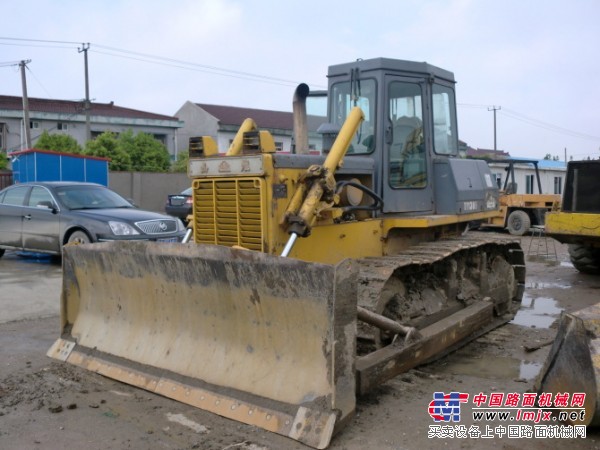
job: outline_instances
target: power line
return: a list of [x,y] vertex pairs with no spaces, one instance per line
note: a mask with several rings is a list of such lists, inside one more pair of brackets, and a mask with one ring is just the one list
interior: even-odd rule
[[296,85],[301,82],[273,77],[242,71],[223,68],[215,66],[202,64],[166,57],[126,50],[117,48],[94,44],[95,47],[120,53],[128,54],[148,59],[163,61],[167,63],[173,63],[179,65],[197,67],[209,71],[213,71],[228,75],[236,75],[242,77],[246,77],[279,82],[287,83]]
[[69,41],[50,40],[38,39],[22,38],[4,37],[0,37],[0,40],[16,41],[25,42],[51,43],[58,44],[72,44],[79,45],[80,43],[81,42]]
[[38,45],[26,44],[8,43],[0,42],[0,45],[9,46],[25,47],[30,48],[47,48],[68,49],[72,49],[75,47],[69,46],[47,45]]
[[463,103],[457,103],[457,106],[462,107],[477,109],[487,109],[488,107],[488,105],[475,104]]
[[587,134],[575,131],[545,122],[535,119],[529,117],[512,110],[505,108],[500,114],[522,122],[558,133],[564,134],[583,139],[591,140],[596,141],[600,141],[600,137]]
[[152,61],[152,60],[123,55],[95,50],[91,47],[90,51],[97,54],[102,54],[116,57],[126,59],[142,62],[165,66],[177,68],[191,71],[214,74],[227,77],[240,79],[261,82],[275,85],[286,86],[297,85],[298,83],[291,81],[283,82],[279,82],[263,79],[247,76],[236,75],[232,73],[223,73],[212,70],[197,68],[190,66],[180,65],[166,62],[162,62],[158,60]]
[[[214,74],[229,77],[285,86],[295,86],[301,83],[299,81],[291,80],[236,70],[224,68],[161,56],[144,53],[97,44],[91,44],[91,51],[97,53],[138,61],[157,64],[182,69]],[[72,41],[66,41],[1,37],[0,40],[6,40],[27,43],[64,44],[79,45],[80,43]],[[17,45],[35,47],[35,45],[27,44],[8,44],[0,42],[0,45]],[[107,50],[106,52],[96,50],[96,48]],[[71,49],[73,47],[55,47],[58,48],[67,48]],[[324,88],[324,86],[314,85],[315,87]],[[51,47],[45,45],[41,47]]]
[[[560,134],[563,134],[569,136],[594,141],[600,141],[600,137],[572,130],[532,118],[505,107],[499,111],[499,114],[508,118],[519,121],[540,128]],[[476,109],[490,108],[486,105],[473,104],[457,103],[457,106]]]
[[32,70],[27,66],[25,66],[26,69],[32,76],[41,87],[46,93],[50,99],[53,99],[53,97],[41,82],[36,76]]
[[0,67],[18,66],[20,63],[20,61],[12,61],[8,62],[0,62]]

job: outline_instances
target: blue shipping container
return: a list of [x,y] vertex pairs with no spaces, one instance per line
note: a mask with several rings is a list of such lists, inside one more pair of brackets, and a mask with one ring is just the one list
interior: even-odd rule
[[14,183],[22,183],[36,181],[76,181],[97,183],[108,187],[108,159],[104,158],[48,151],[44,150],[30,149],[11,153]]

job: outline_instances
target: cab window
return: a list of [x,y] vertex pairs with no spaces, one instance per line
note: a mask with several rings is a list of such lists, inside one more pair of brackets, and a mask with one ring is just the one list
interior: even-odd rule
[[350,111],[356,106],[360,107],[364,113],[365,119],[361,124],[358,131],[354,136],[348,150],[348,154],[367,154],[373,152],[375,148],[376,106],[376,83],[374,79],[364,79],[362,80],[355,80],[335,84],[332,88],[332,103],[331,119],[334,124],[340,127],[343,125]]
[[455,112],[455,106],[454,92],[450,87],[434,84],[433,87],[433,114],[434,136],[434,149],[435,153],[445,155],[456,155],[458,142]]
[[391,125],[391,144],[389,148],[389,165],[388,169],[389,183],[392,188],[421,188],[427,185],[426,156],[423,134],[423,114],[421,85],[415,83],[395,81],[390,83],[388,87],[389,91],[388,119]]

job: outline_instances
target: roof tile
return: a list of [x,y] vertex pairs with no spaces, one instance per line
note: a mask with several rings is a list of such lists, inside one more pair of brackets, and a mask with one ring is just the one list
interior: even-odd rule
[[[96,116],[116,117],[136,119],[171,120],[178,120],[174,117],[116,106],[113,102],[107,103],[101,103],[91,102],[90,114]],[[28,102],[30,111],[50,113],[69,114],[84,114],[84,101],[74,101],[33,98],[29,97]],[[22,97],[18,96],[6,96],[0,95],[0,109],[23,111]]]

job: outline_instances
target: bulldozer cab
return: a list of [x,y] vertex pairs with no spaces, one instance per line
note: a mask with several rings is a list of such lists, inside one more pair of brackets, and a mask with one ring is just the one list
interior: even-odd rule
[[352,107],[359,106],[365,114],[365,119],[351,143],[347,156],[360,155],[373,157],[374,161],[374,190],[385,200],[382,213],[434,213],[436,209],[433,177],[434,159],[458,156],[458,148],[454,78],[452,73],[425,63],[378,58],[370,60],[331,66],[329,70],[329,121],[340,127]]

